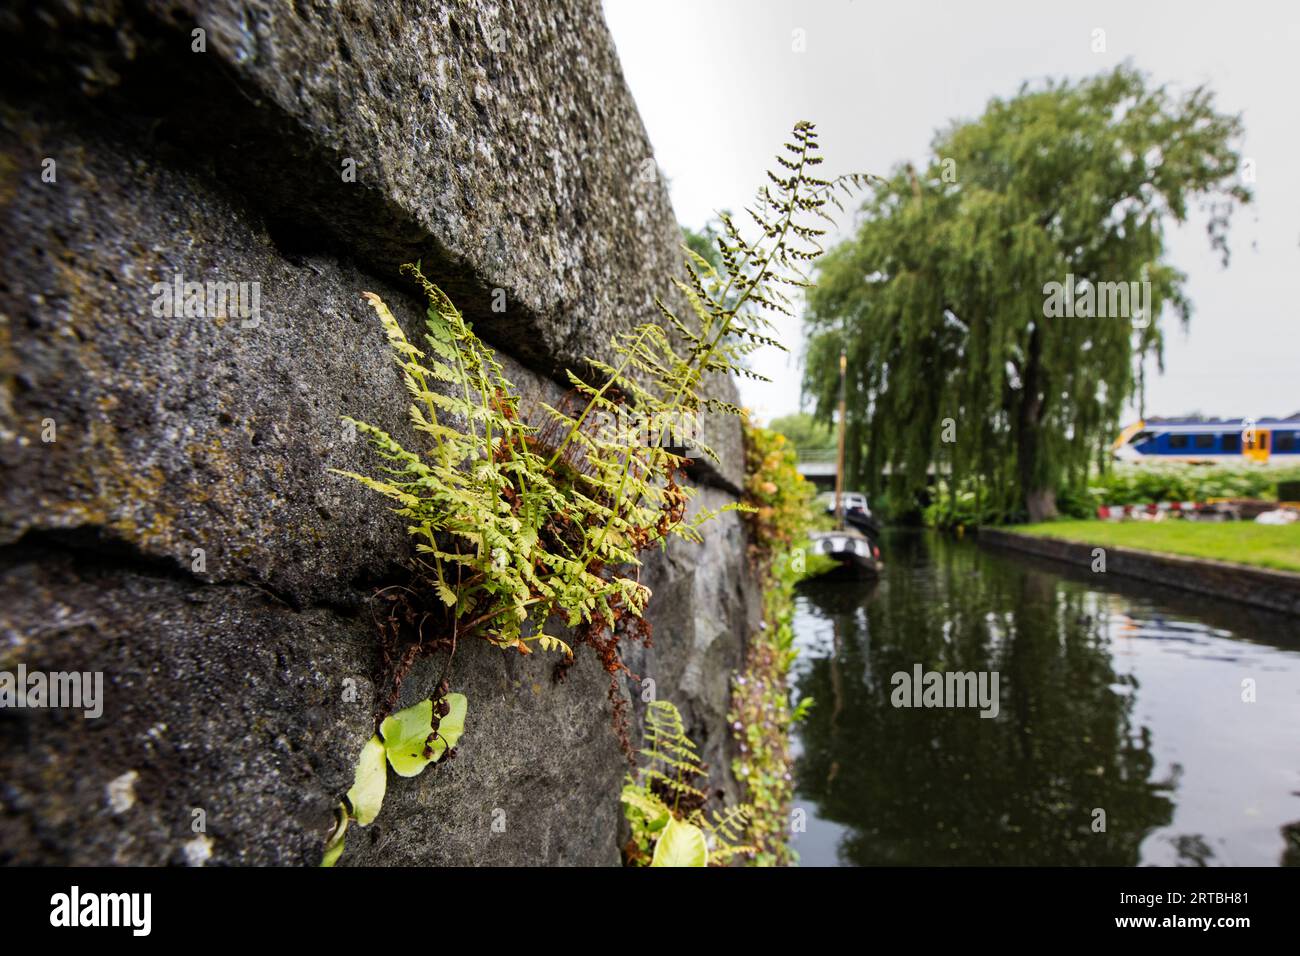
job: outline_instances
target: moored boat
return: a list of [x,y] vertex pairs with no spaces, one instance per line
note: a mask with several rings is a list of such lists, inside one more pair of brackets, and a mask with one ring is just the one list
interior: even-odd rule
[[826,555],[835,560],[845,569],[861,575],[872,576],[880,574],[884,566],[878,545],[866,535],[854,528],[846,528],[832,531],[815,532],[810,536],[814,552]]
[[859,492],[846,492],[844,488],[846,425],[846,401],[845,390],[847,357],[842,351],[840,358],[840,395],[838,415],[838,441],[835,491],[827,502],[827,510],[835,515],[836,530],[813,533],[810,537],[815,551],[833,558],[842,568],[863,576],[879,576],[884,566],[880,556],[880,550],[874,539],[879,532],[879,526],[871,514],[866,495]]

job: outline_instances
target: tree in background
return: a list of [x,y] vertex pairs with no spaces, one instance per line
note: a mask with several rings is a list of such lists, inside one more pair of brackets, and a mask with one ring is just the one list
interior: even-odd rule
[[[950,488],[973,485],[985,510],[1040,519],[1056,515],[1056,490],[1084,484],[1091,461],[1103,462],[1123,407],[1141,388],[1136,372],[1142,357],[1154,354],[1163,371],[1161,316],[1170,311],[1186,324],[1191,307],[1182,290],[1185,276],[1166,262],[1165,225],[1184,222],[1194,200],[1207,211],[1209,240],[1227,264],[1226,230],[1235,204],[1251,197],[1236,180],[1241,119],[1215,112],[1212,94],[1203,87],[1178,97],[1127,66],[1081,82],[1050,82],[1006,100],[993,99],[979,120],[955,124],[935,137],[931,162],[923,173],[902,165],[876,187],[863,206],[859,233],[824,257],[805,312],[809,335],[804,385],[820,419],[829,421],[837,402],[839,352],[849,353],[849,471],[876,493],[887,465],[891,501],[913,500],[932,464],[950,475]],[[1112,317],[1100,317],[1101,283],[1145,283],[1149,301],[1121,303],[1114,287],[1106,298]],[[1048,295],[1049,283],[1061,283],[1072,296]]]
[[798,412],[775,418],[767,425],[769,430],[782,434],[793,447],[802,455],[812,452],[834,452],[837,447],[836,432],[826,423],[805,412]]

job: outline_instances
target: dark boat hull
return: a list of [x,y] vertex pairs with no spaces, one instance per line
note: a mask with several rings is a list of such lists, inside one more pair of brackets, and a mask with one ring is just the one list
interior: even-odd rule
[[813,550],[817,553],[827,555],[839,563],[842,570],[849,571],[861,576],[875,576],[880,574],[883,569],[883,563],[878,556],[878,549],[870,538],[855,528],[847,528],[843,530],[813,533],[812,538]]

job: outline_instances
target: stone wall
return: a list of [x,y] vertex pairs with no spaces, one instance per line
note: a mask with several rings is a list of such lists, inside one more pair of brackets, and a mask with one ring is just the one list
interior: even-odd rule
[[[1112,546],[1103,548],[1105,555],[1105,572],[1172,588],[1288,614],[1300,614],[1300,574],[1207,559]],[[1096,560],[1099,545],[990,529],[979,529],[978,540],[981,544],[1011,549],[1090,569]]]
[[[404,392],[362,291],[380,293],[412,333],[422,305],[396,269],[413,258],[456,299],[529,398],[556,401],[563,369],[599,355],[609,333],[649,318],[676,265],[677,226],[595,0],[531,3],[142,2],[21,4],[1,14],[0,231],[4,252],[0,307],[0,669],[103,671],[106,703],[99,720],[60,710],[0,710],[0,863],[313,864],[366,736],[380,662],[365,601],[375,588],[399,579],[409,546],[401,523],[379,499],[327,469],[367,469],[373,460],[339,425],[345,413],[383,426],[411,445]],[[604,672],[588,653],[559,685],[543,655],[508,656],[484,646],[460,651],[453,683],[471,702],[458,760],[391,786],[379,821],[351,834],[345,864],[616,863],[623,761],[611,724]],[[628,660],[684,711],[721,788],[731,792],[725,723],[728,683],[758,612],[739,519],[732,513],[711,525],[704,546],[673,545],[648,563],[655,645]],[[158,314],[156,282],[257,282],[257,316],[173,317]],[[705,505],[725,504],[742,479],[739,426],[729,421],[709,425],[724,465],[698,471]],[[407,681],[408,701],[428,695],[439,665],[427,661]],[[492,831],[493,811],[505,810],[505,832]],[[355,703],[343,700],[349,678],[361,691]],[[206,815],[206,834],[194,833],[195,809]]]

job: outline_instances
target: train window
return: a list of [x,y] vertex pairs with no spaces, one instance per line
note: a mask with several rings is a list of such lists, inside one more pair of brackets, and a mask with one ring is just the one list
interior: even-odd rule
[[1134,446],[1142,446],[1153,438],[1153,433],[1147,429],[1139,432],[1130,439],[1130,444]]
[[1214,435],[1210,434],[1198,434],[1194,436],[1196,449],[1209,449],[1214,447]]
[[1296,448],[1296,433],[1292,432],[1276,432],[1274,450],[1277,451],[1294,451]]
[[1239,433],[1233,432],[1222,435],[1221,449],[1226,452],[1239,452],[1241,447],[1241,437]]
[[1185,434],[1174,434],[1169,436],[1169,447],[1172,449],[1187,449],[1189,442],[1189,436]]

